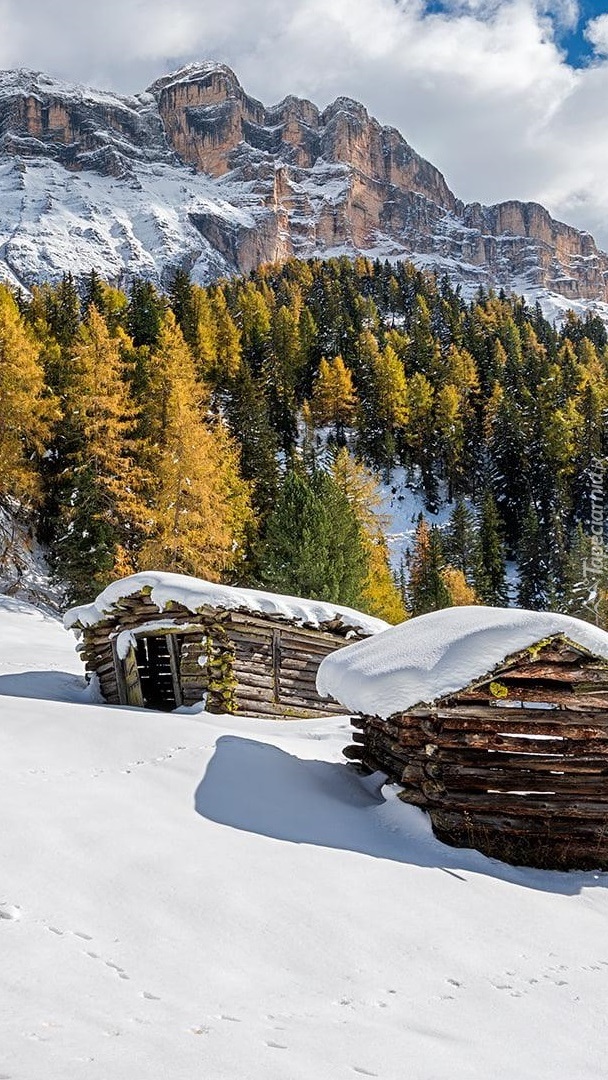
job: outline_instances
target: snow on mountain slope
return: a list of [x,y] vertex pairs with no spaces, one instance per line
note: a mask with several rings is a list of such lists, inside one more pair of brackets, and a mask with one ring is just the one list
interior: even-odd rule
[[[608,874],[556,874],[511,868],[434,841],[423,814],[361,779],[339,760],[347,735],[347,720],[276,722],[203,714],[164,714],[96,705],[85,701],[69,634],[26,604],[0,600],[0,957],[0,1074],[15,1080],[123,1080],[250,1080],[347,1080],[371,1075],[387,1080],[601,1080],[608,1067],[606,1005]],[[38,696],[42,672],[48,699]]]
[[177,267],[187,268],[200,283],[227,273],[246,273],[261,264],[286,258],[360,254],[383,259],[411,258],[419,267],[445,273],[470,296],[481,285],[525,294],[559,315],[568,306],[593,309],[608,319],[608,256],[598,250],[591,236],[553,219],[541,205],[513,200],[490,207],[459,201],[437,168],[419,156],[398,131],[380,124],[357,101],[341,96],[321,111],[312,102],[291,96],[269,108],[247,95],[233,72],[223,64],[203,60],[158,79],[146,92],[129,98],[66,83],[32,71],[0,72],[0,277],[27,286],[71,272],[79,276],[93,268],[114,282],[138,273],[164,284]]
[[201,283],[228,271],[228,264],[192,224],[190,215],[210,212],[223,221],[227,229],[236,225],[252,229],[253,221],[246,211],[225,203],[203,175],[188,176],[187,188],[182,170],[162,163],[139,165],[137,184],[91,171],[70,174],[61,164],[45,158],[29,162],[22,171],[14,160],[0,162],[0,274],[11,283],[56,280],[61,271],[71,271],[78,276],[96,269],[106,280],[120,280],[127,267],[130,274],[161,280],[169,269],[184,262]]

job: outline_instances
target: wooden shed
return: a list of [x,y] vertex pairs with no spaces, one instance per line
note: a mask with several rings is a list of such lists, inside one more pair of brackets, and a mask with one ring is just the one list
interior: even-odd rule
[[474,848],[510,863],[557,869],[608,869],[608,634],[582,621],[557,614],[471,607],[432,613],[392,629],[322,664],[317,685],[360,713],[351,720],[355,733],[344,754],[367,771],[381,771],[401,787],[400,798],[429,812],[435,835],[450,845]]
[[108,703],[132,705],[166,711],[203,702],[208,711],[219,713],[240,711],[249,715],[276,717],[305,717],[343,711],[336,703],[320,699],[314,684],[319,664],[325,655],[349,643],[385,628],[386,623],[345,607],[247,589],[233,588],[179,575],[147,572],[112,583],[92,604],[70,609],[64,623],[76,631],[87,673],[98,678],[101,694]]

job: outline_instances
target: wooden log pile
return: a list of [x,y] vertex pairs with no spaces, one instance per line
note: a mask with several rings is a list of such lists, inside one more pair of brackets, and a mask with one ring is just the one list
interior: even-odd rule
[[353,717],[354,743],[345,749],[346,756],[368,771],[380,771],[401,785],[400,799],[429,811],[435,834],[447,844],[473,848],[510,863],[556,869],[608,869],[608,666],[566,643],[553,643],[535,659],[525,656],[484,682],[442,700],[435,706],[420,706],[391,716],[387,721],[371,716]]

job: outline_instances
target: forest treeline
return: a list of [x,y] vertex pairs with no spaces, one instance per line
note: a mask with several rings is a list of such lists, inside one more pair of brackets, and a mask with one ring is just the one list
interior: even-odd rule
[[[568,315],[560,330],[520,299],[480,291],[468,304],[451,285],[407,264],[342,259],[290,261],[202,288],[178,271],[164,295],[146,280],[134,280],[124,292],[100,280],[94,271],[78,285],[70,276],[22,296],[0,286],[0,497],[30,507],[68,600],[86,599],[115,575],[153,567],[350,603],[393,621],[447,604],[508,601],[505,564],[513,560],[519,573],[516,600],[522,607],[562,609],[591,619],[605,592],[602,513],[608,413],[608,337],[601,319]],[[422,492],[430,516],[445,498],[452,504],[451,519],[441,531],[421,517],[413,546],[396,577],[391,573],[379,504],[378,475],[389,483],[394,467],[402,466],[411,485]]]

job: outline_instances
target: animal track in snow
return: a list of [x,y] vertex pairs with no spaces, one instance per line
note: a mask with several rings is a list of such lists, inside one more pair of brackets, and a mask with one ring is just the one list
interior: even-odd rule
[[362,1067],[351,1066],[352,1070],[356,1073],[360,1075],[371,1077],[377,1077],[377,1074]]
[[0,903],[0,919],[8,921],[18,921],[21,917],[21,911],[18,906],[4,903]]

